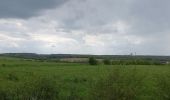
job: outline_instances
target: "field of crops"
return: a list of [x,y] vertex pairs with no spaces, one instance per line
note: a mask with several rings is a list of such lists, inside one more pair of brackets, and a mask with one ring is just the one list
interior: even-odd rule
[[86,64],[67,63],[45,62],[31,61],[27,61],[23,59],[15,58],[6,58],[2,57],[4,58],[0,58],[0,100],[170,100],[170,66],[168,65],[124,65],[99,65],[93,66]]

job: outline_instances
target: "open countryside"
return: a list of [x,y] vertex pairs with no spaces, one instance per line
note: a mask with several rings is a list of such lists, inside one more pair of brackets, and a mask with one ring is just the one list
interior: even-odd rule
[[[95,65],[90,65],[89,62],[77,62],[78,57],[75,62],[68,62],[58,59],[59,56],[54,56],[57,58],[47,59],[35,59],[22,58],[25,57],[30,57],[29,54],[16,54],[5,54],[0,56],[0,82],[1,80],[0,87],[0,99],[3,100],[35,100],[33,99],[40,100],[153,100],[151,99],[158,100],[168,100],[170,97],[169,91],[170,89],[170,64],[149,64],[147,63],[142,65],[136,64],[118,64],[104,63],[100,62],[101,60],[98,61],[99,63]],[[97,56],[101,59],[103,57]],[[132,60],[130,56],[128,59]],[[74,55],[71,56],[74,57]]]

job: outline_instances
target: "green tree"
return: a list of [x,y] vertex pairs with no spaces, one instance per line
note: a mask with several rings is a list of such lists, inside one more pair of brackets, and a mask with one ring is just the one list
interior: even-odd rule
[[94,57],[90,57],[89,60],[89,64],[92,65],[97,65],[98,62],[97,61]]
[[105,65],[111,65],[111,61],[108,59],[104,59],[103,62]]

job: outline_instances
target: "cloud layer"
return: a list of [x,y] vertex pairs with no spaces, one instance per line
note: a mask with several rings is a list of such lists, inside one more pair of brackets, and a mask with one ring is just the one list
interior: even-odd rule
[[169,8],[170,0],[63,0],[48,0],[48,2],[44,0],[15,0],[11,1],[7,0],[5,1],[1,1],[0,8],[0,52],[24,52],[47,53],[61,53],[96,54],[128,54],[136,52],[137,54],[152,55],[170,55],[170,46],[168,46],[170,35],[170,28],[169,30],[170,23],[169,19],[170,17]]
[[63,5],[61,4],[67,1],[65,0],[0,0],[0,18],[27,18],[40,14],[42,10],[44,10],[52,8],[56,8],[58,6]]

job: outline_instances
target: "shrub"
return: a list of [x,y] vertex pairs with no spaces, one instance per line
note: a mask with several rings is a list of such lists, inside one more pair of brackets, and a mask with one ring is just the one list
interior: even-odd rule
[[19,80],[17,76],[13,73],[9,73],[11,74],[8,74],[7,79],[11,81],[18,81]]
[[111,61],[108,59],[104,59],[103,62],[105,65],[111,65]]
[[6,65],[7,64],[2,64],[2,67],[5,67]]
[[97,61],[94,57],[90,57],[89,60],[89,64],[92,65],[97,65],[98,62]]

